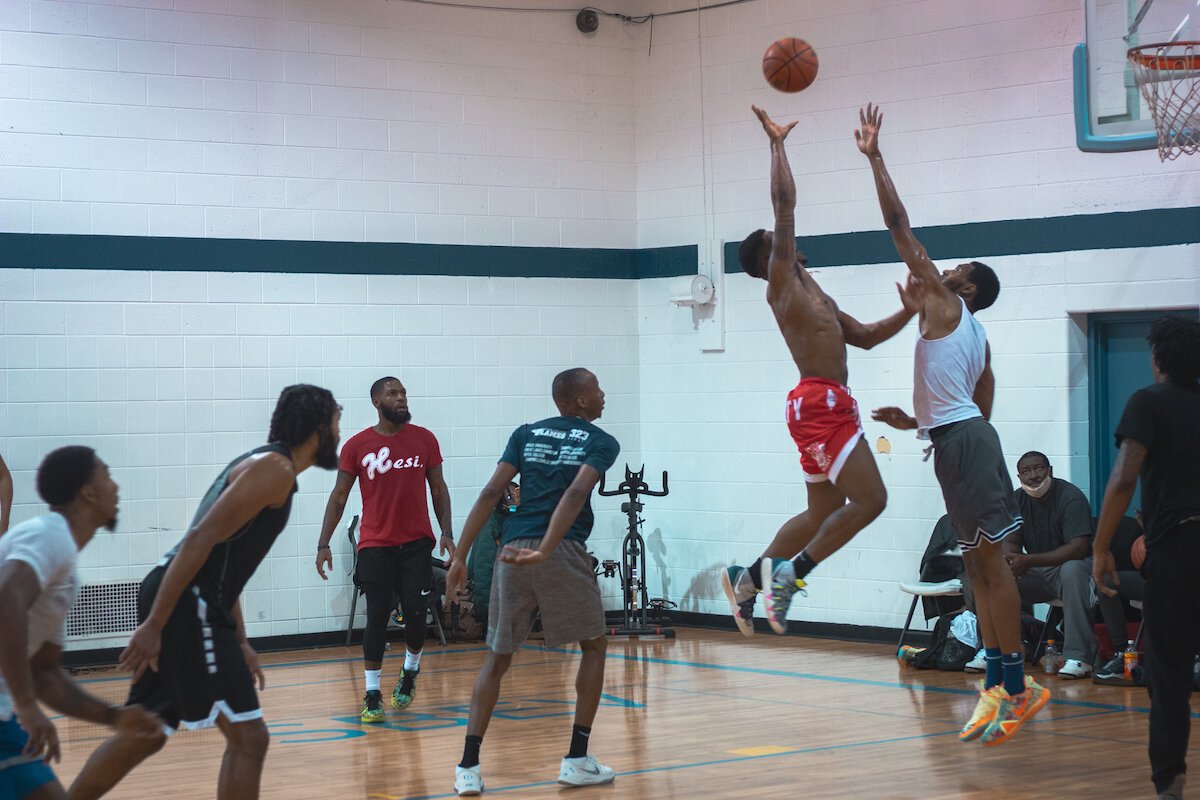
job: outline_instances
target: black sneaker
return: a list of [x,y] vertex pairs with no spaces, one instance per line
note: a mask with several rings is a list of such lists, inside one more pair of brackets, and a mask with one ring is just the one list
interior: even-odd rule
[[1097,668],[1093,674],[1093,683],[1101,685],[1134,686],[1135,682],[1125,677],[1123,653],[1116,653],[1103,665]]
[[412,702],[415,695],[415,682],[420,670],[412,670],[404,669],[401,677],[394,689],[391,698],[391,703],[392,707],[399,709],[407,708]]
[[361,721],[365,723],[379,723],[384,721],[385,717],[385,713],[383,707],[382,695],[380,690],[372,690],[366,692],[363,701],[363,707],[360,716]]

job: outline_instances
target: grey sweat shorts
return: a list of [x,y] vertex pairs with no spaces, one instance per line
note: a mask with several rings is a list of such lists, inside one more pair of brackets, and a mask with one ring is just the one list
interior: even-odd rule
[[[605,619],[598,582],[584,544],[574,540],[563,540],[554,550],[546,562],[522,567],[497,560],[491,589],[487,643],[492,652],[511,655],[529,635],[539,610],[547,646],[556,647],[575,642],[589,640],[604,635]],[[535,549],[540,545],[540,539],[518,539],[508,543],[516,547]]]
[[982,416],[936,428],[931,433],[934,450],[934,467],[960,547],[965,551],[978,547],[985,540],[995,544],[1021,527],[1022,521],[998,436],[992,426]]

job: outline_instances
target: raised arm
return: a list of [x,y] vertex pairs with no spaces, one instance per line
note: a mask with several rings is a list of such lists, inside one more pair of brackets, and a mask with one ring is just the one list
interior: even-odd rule
[[157,661],[161,646],[161,632],[180,597],[205,562],[213,547],[231,537],[265,508],[281,506],[285,501],[295,481],[294,469],[291,460],[280,454],[270,453],[249,459],[246,466],[235,470],[228,485],[198,523],[188,531],[167,568],[155,599],[146,619],[135,632],[119,660],[120,668],[133,672],[135,681],[148,666],[157,670]]
[[764,110],[756,106],[752,106],[770,140],[771,158],[771,170],[770,187],[775,220],[771,252],[768,264],[768,299],[782,295],[793,289],[792,271],[796,258],[795,235],[795,220],[796,190],[784,144],[787,135],[798,122],[794,121],[782,127],[770,119]]
[[923,298],[923,294],[919,284],[910,273],[905,286],[897,285],[902,305],[901,309],[888,317],[872,323],[863,323],[838,308],[838,318],[847,344],[867,350],[893,337],[905,326],[920,309]]
[[913,274],[926,289],[926,304],[933,302],[952,307],[958,312],[958,302],[952,292],[943,286],[939,272],[923,246],[913,233],[906,210],[893,183],[878,146],[878,136],[883,116],[878,107],[868,103],[866,110],[860,109],[860,128],[855,130],[855,136],[858,147],[868,158],[871,165],[884,222],[890,233],[898,253]]

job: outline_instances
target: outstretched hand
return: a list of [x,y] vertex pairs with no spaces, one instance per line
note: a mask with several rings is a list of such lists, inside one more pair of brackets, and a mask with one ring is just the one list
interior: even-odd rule
[[912,314],[918,313],[923,306],[925,298],[925,286],[910,272],[904,285],[896,284],[902,305],[905,310]]
[[879,408],[873,410],[871,415],[873,420],[883,422],[894,428],[902,430],[910,430],[917,427],[916,420],[910,416],[900,408],[892,406]]
[[799,121],[797,120],[782,126],[772,120],[763,109],[755,105],[751,105],[752,109],[762,124],[772,143],[782,142]]
[[878,106],[869,103],[865,110],[860,107],[860,128],[855,130],[855,137],[859,150],[869,157],[879,154],[878,143],[878,133],[882,124],[883,116]]

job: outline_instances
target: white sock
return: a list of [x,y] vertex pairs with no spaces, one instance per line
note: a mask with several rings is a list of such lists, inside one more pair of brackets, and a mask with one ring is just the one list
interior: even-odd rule
[[404,670],[419,670],[421,657],[423,651],[414,652],[410,651],[406,651],[404,666]]
[[381,686],[381,669],[375,670],[364,670],[364,675],[366,691],[379,691]]

